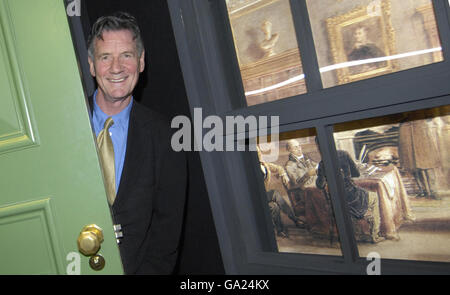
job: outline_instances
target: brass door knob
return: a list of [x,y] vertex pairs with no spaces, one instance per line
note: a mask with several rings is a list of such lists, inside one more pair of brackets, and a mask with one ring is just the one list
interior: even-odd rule
[[103,232],[101,228],[94,224],[92,224],[84,227],[81,232],[77,240],[78,248],[81,253],[86,256],[90,256],[96,254],[100,248],[100,246],[103,241]]

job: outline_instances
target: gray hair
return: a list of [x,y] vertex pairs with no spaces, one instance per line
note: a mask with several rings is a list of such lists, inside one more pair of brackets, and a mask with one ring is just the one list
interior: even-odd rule
[[287,141],[286,144],[286,149],[289,151],[291,151],[292,146],[295,145],[300,146],[301,149],[301,147],[299,143],[296,139],[291,139]]
[[133,40],[136,41],[136,48],[139,56],[141,55],[144,49],[143,41],[141,35],[136,19],[131,15],[125,12],[118,12],[114,14],[109,16],[103,16],[97,19],[97,20],[92,27],[88,40],[88,54],[91,59],[94,59],[95,46],[94,41],[97,39],[103,40],[103,32],[108,31],[115,31],[126,30],[130,31],[133,35]]

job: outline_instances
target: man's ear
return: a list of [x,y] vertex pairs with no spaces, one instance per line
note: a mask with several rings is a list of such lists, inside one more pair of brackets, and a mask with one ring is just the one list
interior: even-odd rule
[[140,57],[139,62],[140,69],[139,70],[141,74],[144,71],[145,67],[145,50],[143,50]]
[[95,69],[94,62],[89,55],[88,60],[89,65],[90,69],[90,72],[93,77],[97,76],[95,74]]

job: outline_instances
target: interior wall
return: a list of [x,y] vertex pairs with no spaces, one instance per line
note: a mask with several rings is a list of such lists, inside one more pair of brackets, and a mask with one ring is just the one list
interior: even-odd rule
[[[118,11],[128,12],[135,16],[139,24],[144,42],[146,53],[146,67],[144,72],[141,76],[134,95],[135,99],[147,106],[171,118],[180,115],[191,117],[180,66],[168,8],[166,1],[156,1],[134,0],[130,1],[116,0],[91,0],[82,2],[82,13],[81,17],[86,38],[90,26],[98,17]],[[182,245],[176,274],[225,274],[212,215],[200,160],[198,152],[188,152],[189,178],[189,193],[187,198],[186,213],[182,241]]]

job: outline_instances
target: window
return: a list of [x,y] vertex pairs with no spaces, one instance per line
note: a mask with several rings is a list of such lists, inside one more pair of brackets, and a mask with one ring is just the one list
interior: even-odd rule
[[242,81],[248,105],[258,104],[305,93],[306,87],[304,80],[304,76],[289,0],[281,0],[279,1],[227,1],[227,5],[237,56],[242,77]]
[[[360,255],[365,256],[374,251],[378,252],[382,258],[393,259],[435,261],[442,262],[450,262],[450,251],[444,246],[449,242],[448,222],[450,215],[449,191],[450,187],[450,155],[448,151],[450,136],[450,105],[439,107],[337,124],[335,128],[334,137],[339,161],[353,161],[358,169],[358,176],[352,178],[352,187],[367,195],[368,203],[364,218],[358,220],[352,216],[353,225]],[[340,156],[345,153],[350,159],[345,160]]]
[[[361,0],[321,1],[307,0],[307,6],[315,48],[322,85],[326,88],[443,61],[442,49],[431,0],[426,1],[420,0],[397,1],[385,0]],[[306,77],[302,65],[297,37],[292,17],[292,9],[288,0],[227,0],[226,4],[245,95],[248,106],[307,93]]]
[[[319,166],[323,165],[320,150],[317,144],[315,129],[304,129],[280,134],[279,142],[274,145],[277,150],[277,159],[267,159],[265,153],[258,149],[258,156],[267,197],[267,204],[270,214],[277,246],[279,252],[329,255],[342,256],[340,242],[330,197],[325,185],[323,173],[318,175]],[[317,185],[321,180],[323,185]]]
[[[205,113],[221,116],[279,116],[279,126],[268,131],[278,136],[279,159],[267,161],[263,152],[242,152],[200,153],[218,233],[220,237],[225,266],[228,273],[268,273],[305,272],[362,273],[367,262],[365,256],[374,251],[390,261],[384,268],[385,273],[448,272],[450,256],[445,249],[418,249],[416,253],[400,253],[407,243],[433,240],[448,244],[449,238],[445,222],[448,218],[446,163],[434,169],[438,200],[424,199],[414,176],[418,174],[402,166],[396,155],[404,150],[400,145],[400,129],[404,122],[416,122],[419,114],[427,114],[421,120],[432,121],[428,133],[435,137],[441,163],[448,161],[448,108],[450,104],[449,21],[449,3],[443,0],[247,0],[193,1],[169,0],[182,67],[191,106],[202,107]],[[310,187],[303,186],[301,196],[283,182],[283,172],[287,173],[290,152],[287,147],[290,140],[295,140],[309,159],[314,171]],[[294,219],[290,217],[273,198],[277,191],[294,212]],[[347,189],[358,191],[351,198],[359,194],[365,199],[357,206],[348,202]],[[394,190],[397,197],[392,204],[398,210],[390,213],[385,202]],[[410,234],[436,230],[441,232],[414,238]],[[373,212],[384,214],[399,213],[390,219],[391,232],[386,218]],[[435,213],[445,221],[435,223],[429,220]],[[264,183],[264,177],[270,171],[270,183]],[[341,168],[342,159],[351,164]],[[274,42],[264,47],[266,39]],[[279,219],[287,229],[279,227]]]
[[353,1],[321,1],[307,0],[307,6],[310,13],[310,18],[322,80],[324,87],[330,87],[394,72],[421,66],[443,60],[441,44],[431,1],[413,0],[404,1],[376,0],[367,1],[363,0]]

